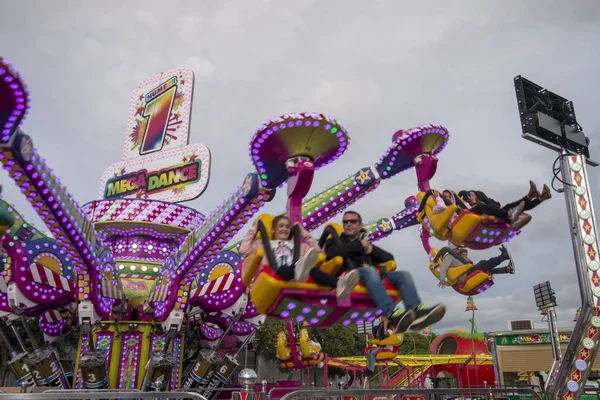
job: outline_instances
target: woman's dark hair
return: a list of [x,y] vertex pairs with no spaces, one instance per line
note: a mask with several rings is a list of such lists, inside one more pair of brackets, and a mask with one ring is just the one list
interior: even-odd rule
[[[279,221],[286,219],[289,221],[289,218],[285,215],[279,215],[275,217],[272,219],[271,230],[273,233]],[[286,239],[290,239],[291,235],[291,230],[290,233],[290,237],[289,237]]]
[[468,202],[468,200],[469,196],[467,191],[466,190],[462,190],[458,192],[458,196],[464,201]]
[[[464,210],[467,209],[466,205],[465,205],[460,196],[461,195],[456,195],[455,193],[450,190],[445,190],[442,192],[448,192],[454,198],[456,206]],[[461,193],[463,192],[465,191],[461,191]]]

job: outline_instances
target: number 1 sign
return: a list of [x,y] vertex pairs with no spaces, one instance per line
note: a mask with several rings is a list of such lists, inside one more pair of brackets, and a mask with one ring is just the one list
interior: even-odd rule
[[194,81],[194,74],[190,69],[180,68],[159,74],[144,81],[137,85],[132,94],[123,153],[123,160],[135,158],[164,150],[169,150],[189,144],[189,130]]
[[113,164],[107,168],[101,180],[99,199],[140,198],[172,202],[188,201],[197,198],[207,188],[210,172],[210,151],[201,144],[189,144],[189,131],[194,81],[194,74],[190,69],[178,68],[156,75],[142,82],[135,87],[131,99],[122,161]]

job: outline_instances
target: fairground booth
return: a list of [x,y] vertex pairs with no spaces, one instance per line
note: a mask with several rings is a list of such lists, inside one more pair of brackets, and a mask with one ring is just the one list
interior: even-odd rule
[[[492,355],[496,380],[501,385],[524,384],[544,384],[553,362],[552,346],[549,331],[545,329],[529,329],[529,330],[490,332],[485,334],[486,341]],[[572,329],[568,328],[559,328],[559,337],[563,354],[571,337]],[[600,370],[600,359],[596,358],[590,378],[592,380],[597,377]]]

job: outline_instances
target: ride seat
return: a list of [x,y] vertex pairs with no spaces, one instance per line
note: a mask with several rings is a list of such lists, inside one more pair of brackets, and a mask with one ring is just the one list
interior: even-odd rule
[[491,277],[488,273],[478,270],[476,270],[467,276],[467,281],[463,284],[457,284],[453,285],[453,288],[460,293],[465,294],[472,295],[473,292],[477,292],[480,287],[485,284],[489,281],[490,285],[494,283]]
[[[263,248],[259,248],[247,254],[242,255],[244,259],[242,266],[242,280],[246,287],[250,286],[260,267],[265,254],[264,245]],[[344,261],[335,259],[325,262],[326,257],[324,253],[320,253],[315,264],[316,267],[321,267],[325,272],[334,274],[338,271]],[[271,228],[274,216],[267,214],[262,214],[258,216],[258,220],[263,224],[267,237],[267,241],[272,240],[273,234]],[[259,230],[256,234],[256,240],[263,240]]]
[[[433,208],[437,205],[432,196],[428,196],[422,211],[417,214],[418,221],[421,223],[426,216],[432,229],[434,230],[433,235],[440,240],[446,240],[452,236],[449,227],[448,228],[451,219],[457,208],[453,203],[441,212],[436,214],[433,212]],[[421,204],[427,192],[419,192],[416,196],[417,199]]]
[[[449,268],[446,274],[447,280],[453,286],[459,278],[464,275],[467,271],[473,267],[473,263],[468,263],[460,266]],[[439,270],[441,267],[443,262],[443,258],[441,258],[437,261],[431,261],[429,267],[430,270],[437,279],[441,278],[440,277]],[[438,253],[438,249],[432,248],[431,251],[431,256],[435,259]],[[451,254],[448,256],[452,256]]]

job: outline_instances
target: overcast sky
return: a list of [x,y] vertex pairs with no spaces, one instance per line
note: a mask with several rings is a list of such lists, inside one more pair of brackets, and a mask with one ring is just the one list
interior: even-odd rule
[[[193,69],[196,78],[190,141],[206,145],[212,153],[212,176],[208,188],[201,198],[186,204],[208,214],[253,171],[247,144],[257,126],[274,115],[302,111],[317,111],[336,116],[350,131],[351,143],[343,158],[316,173],[312,193],[320,191],[364,167],[374,164],[389,145],[396,130],[434,122],[448,127],[451,141],[441,155],[433,187],[461,189],[478,188],[505,204],[526,194],[530,178],[540,186],[551,181],[555,153],[522,139],[512,79],[519,74],[575,102],[577,119],[591,139],[592,156],[600,160],[600,122],[596,94],[600,86],[600,1],[431,1],[422,3],[395,1],[196,1],[117,1],[89,2],[57,1],[2,2],[0,17],[0,53],[20,69],[31,90],[32,108],[23,128],[72,193],[82,204],[97,198],[101,175],[110,164],[121,160],[130,93],[139,81],[180,65]],[[496,286],[474,299],[479,310],[475,319],[480,331],[505,330],[509,319],[533,319],[537,327],[544,327],[534,302],[532,286],[549,279],[557,292],[559,327],[571,326],[579,297],[563,195],[554,192],[554,198],[533,211],[533,222],[509,245],[518,269],[515,276],[496,276]],[[394,253],[400,268],[412,271],[424,301],[447,303],[448,315],[433,330],[469,329],[470,313],[465,313],[466,298],[450,288],[439,289],[421,247],[416,227],[393,235],[379,244]],[[417,191],[414,170],[383,182],[380,188],[353,206],[367,221],[393,215],[403,208],[404,199]],[[4,198],[41,226],[23,197],[3,170],[0,175]],[[285,208],[284,190],[262,211],[277,214]],[[600,170],[588,169],[594,195],[600,193]],[[497,254],[497,250],[470,253],[474,260]]]

